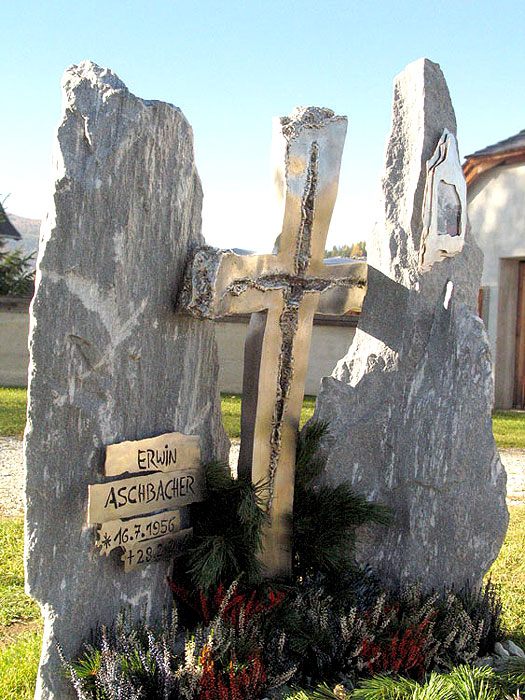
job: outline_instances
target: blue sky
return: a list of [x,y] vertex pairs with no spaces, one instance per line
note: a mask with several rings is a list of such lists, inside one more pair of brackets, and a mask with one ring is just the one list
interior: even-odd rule
[[272,230],[270,169],[271,117],[287,114],[297,105],[311,104],[329,107],[350,118],[338,197],[327,245],[348,243],[364,238],[374,222],[385,140],[389,129],[393,78],[410,62],[424,55],[440,64],[448,83],[456,113],[461,156],[525,129],[525,4],[522,0],[433,2],[427,1],[367,2],[272,0],[261,2],[172,0],[143,2],[133,0],[17,2],[2,3],[1,41],[2,63],[2,155],[0,173],[0,195],[7,198],[8,211],[38,219],[45,213],[50,189],[50,158],[54,133],[61,111],[60,79],[66,66],[88,58],[115,71],[136,96],[170,102],[180,107],[194,128],[197,165],[204,187],[204,233],[209,243],[223,247],[235,246],[268,252],[278,231]]

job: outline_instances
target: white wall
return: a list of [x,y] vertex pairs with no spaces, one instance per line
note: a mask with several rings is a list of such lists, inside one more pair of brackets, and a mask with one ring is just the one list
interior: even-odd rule
[[[304,394],[317,395],[319,389],[320,381],[323,376],[329,376],[337,363],[346,353],[355,334],[355,327],[347,325],[324,325],[320,322],[316,321],[314,325]],[[242,382],[244,343],[248,322],[235,322],[224,320],[216,324],[216,334],[219,357],[219,387],[221,392],[242,393]]]
[[468,214],[474,235],[484,253],[484,265],[481,285],[489,288],[488,331],[492,353],[495,364],[495,406],[501,408],[509,408],[512,404],[512,392],[514,372],[514,343],[517,295],[515,287],[518,261],[525,258],[525,164],[497,167],[484,173],[468,190]]
[[28,340],[29,318],[27,307],[7,307],[3,304],[0,308],[0,386],[26,386],[29,357],[27,345]]
[[[29,356],[27,346],[29,320],[27,304],[16,305],[3,303],[0,307],[0,386],[26,386]],[[313,330],[312,341],[305,390],[306,394],[317,395],[321,378],[330,375],[339,359],[345,355],[355,334],[355,327],[348,325],[322,325],[316,320]],[[219,387],[222,392],[242,393],[242,383],[244,343],[248,322],[247,318],[237,321],[224,320],[215,324],[219,356]]]

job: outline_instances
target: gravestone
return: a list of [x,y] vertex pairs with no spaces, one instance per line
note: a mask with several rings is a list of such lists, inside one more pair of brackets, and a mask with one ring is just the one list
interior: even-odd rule
[[369,528],[360,539],[358,561],[370,564],[389,584],[398,585],[408,579],[420,579],[425,589],[451,584],[479,583],[500,549],[509,520],[504,497],[506,478],[492,435],[491,412],[493,397],[492,369],[487,335],[476,311],[483,256],[469,231],[455,143],[456,122],[448,90],[439,66],[425,59],[410,64],[395,80],[392,124],[386,152],[379,220],[368,243],[368,288],[354,342],[329,379],[323,378],[314,418],[328,420],[331,434],[324,446],[328,454],[327,479],[332,485],[348,479],[355,490],[392,507],[395,523],[388,530]]
[[283,218],[282,228],[272,255],[243,255],[207,247],[196,252],[189,266],[180,300],[180,308],[199,318],[218,318],[227,314],[253,312],[246,341],[241,424],[241,441],[238,472],[251,477],[254,483],[265,482],[268,488],[266,503],[267,522],[263,534],[261,558],[267,577],[284,576],[291,574],[291,518],[293,506],[296,440],[302,404],[314,313],[318,310],[325,314],[336,315],[360,309],[366,288],[366,263],[323,266],[326,237],[335,201],[347,120],[325,108],[299,107],[289,116],[274,120],[273,148],[278,206]]
[[[152,623],[172,600],[165,580],[171,566],[166,548],[187,525],[187,514],[177,506],[201,495],[196,485],[198,454],[205,460],[227,457],[228,442],[222,427],[217,386],[217,357],[212,325],[172,313],[173,300],[181,283],[188,251],[205,243],[200,233],[202,192],[194,161],[192,129],[179,109],[168,104],[136,98],[113,72],[86,61],[67,70],[63,79],[64,112],[57,134],[54,158],[55,185],[52,206],[42,227],[35,294],[31,310],[28,420],[25,438],[26,486],[26,591],[40,603],[44,618],[44,636],[36,697],[60,700],[76,697],[61,668],[55,644],[59,641],[67,657],[73,657],[96,624],[112,624],[122,606],[129,606],[136,618],[146,605]],[[123,564],[117,538],[126,542],[130,562]],[[142,543],[156,536],[150,557]],[[147,568],[135,568],[142,556],[151,562]],[[142,515],[137,521],[121,520],[132,515]],[[130,509],[120,507],[125,496]]]

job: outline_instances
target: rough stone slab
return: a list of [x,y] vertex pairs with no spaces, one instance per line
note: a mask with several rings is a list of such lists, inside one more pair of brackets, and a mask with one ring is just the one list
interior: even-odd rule
[[329,379],[324,377],[314,417],[329,420],[331,435],[324,446],[329,452],[327,478],[332,484],[348,479],[355,490],[392,507],[395,521],[391,528],[370,528],[362,534],[357,559],[370,564],[393,587],[408,579],[419,579],[427,589],[445,584],[463,585],[466,581],[479,582],[497,555],[506,532],[508,517],[505,501],[505,473],[492,436],[491,413],[493,394],[490,351],[485,330],[475,311],[483,256],[467,228],[464,250],[455,257],[435,263],[429,273],[422,273],[419,264],[426,163],[433,153],[445,128],[455,135],[456,125],[448,90],[439,66],[423,58],[409,66],[395,79],[392,126],[386,152],[381,207],[376,227],[367,245],[369,269],[367,294],[354,342]]
[[59,641],[67,657],[72,657],[97,623],[110,624],[124,604],[130,606],[135,617],[146,603],[151,621],[159,617],[162,606],[170,604],[171,595],[165,583],[170,563],[157,562],[140,571],[125,573],[116,551],[106,559],[95,550],[96,527],[86,525],[88,484],[104,481],[104,447],[109,444],[171,432],[199,435],[203,460],[227,456],[227,440],[222,427],[217,386],[217,357],[212,324],[173,314],[172,306],[190,249],[205,244],[200,233],[202,192],[194,161],[192,129],[179,109],[166,103],[137,99],[113,72],[86,61],[67,70],[63,80],[64,109],[56,140],[54,158],[55,185],[50,210],[42,226],[35,297],[31,308],[31,355],[26,442],[26,591],[40,602],[45,619],[43,648],[35,697],[65,700],[76,696],[61,671],[55,645]]

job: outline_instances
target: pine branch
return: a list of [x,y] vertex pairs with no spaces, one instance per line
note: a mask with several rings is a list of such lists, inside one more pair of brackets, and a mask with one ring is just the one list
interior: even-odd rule
[[324,421],[310,421],[298,436],[296,454],[296,485],[301,486],[306,486],[316,479],[320,477],[326,466],[326,459],[319,455],[319,448],[321,441],[328,433],[328,423]]
[[370,502],[362,495],[354,493],[347,482],[333,487],[326,485],[315,485],[325,470],[326,460],[319,450],[320,441],[328,434],[327,422],[311,421],[299,436],[296,466],[296,484],[293,519],[293,544],[296,575],[300,577],[309,572],[323,572],[332,575],[339,575],[354,568],[353,556],[356,528],[368,522],[387,526],[391,521],[391,512],[388,507]]

